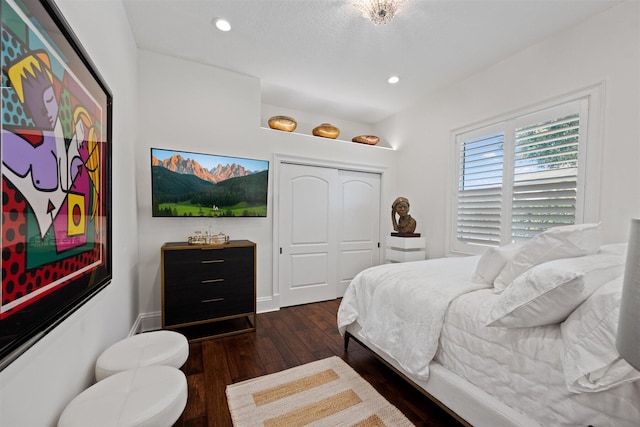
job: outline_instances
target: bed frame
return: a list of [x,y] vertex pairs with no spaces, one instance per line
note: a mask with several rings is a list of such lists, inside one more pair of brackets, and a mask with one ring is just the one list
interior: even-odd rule
[[446,368],[435,361],[430,364],[430,373],[427,381],[416,378],[402,369],[396,361],[381,351],[374,345],[366,339],[359,335],[360,327],[356,322],[347,327],[344,337],[344,348],[347,352],[350,338],[370,351],[381,361],[422,393],[441,407],[465,426],[486,427],[504,427],[539,426],[539,424],[524,414],[504,404],[497,399]]

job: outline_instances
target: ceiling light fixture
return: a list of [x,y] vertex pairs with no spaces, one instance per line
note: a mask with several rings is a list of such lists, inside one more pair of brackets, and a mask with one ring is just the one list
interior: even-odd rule
[[394,84],[398,83],[400,79],[399,78],[398,76],[393,76],[389,77],[388,80],[387,80],[389,84]]
[[225,32],[230,31],[231,27],[230,23],[226,20],[222,18],[214,18],[212,22],[216,27],[218,29],[221,31]]
[[374,24],[378,25],[385,24],[391,21],[406,0],[352,0],[352,5],[362,13],[364,17],[369,18]]

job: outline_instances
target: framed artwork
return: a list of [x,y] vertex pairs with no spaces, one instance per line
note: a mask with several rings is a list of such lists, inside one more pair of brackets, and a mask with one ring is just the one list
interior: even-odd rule
[[110,283],[112,274],[111,249],[111,142],[112,96],[108,88],[52,0],[1,0],[2,102],[0,155],[2,178],[2,196],[1,255],[2,285],[0,292],[0,369],[4,368],[98,292]]
[[267,217],[268,182],[269,162],[265,160],[242,158],[155,148],[151,148],[152,192],[152,216],[157,217]]

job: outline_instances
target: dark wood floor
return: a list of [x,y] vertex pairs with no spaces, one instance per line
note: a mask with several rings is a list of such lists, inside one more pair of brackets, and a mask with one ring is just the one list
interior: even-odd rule
[[177,427],[214,426],[232,426],[226,400],[225,391],[227,385],[335,355],[342,358],[370,383],[389,401],[402,411],[417,426],[461,426],[458,422],[438,406],[408,384],[356,342],[351,341],[348,351],[343,351],[343,340],[336,328],[336,315],[340,300],[284,308],[276,312],[258,314],[257,331],[191,343],[189,357],[183,369],[187,376],[189,390],[187,406],[183,414],[176,424]]

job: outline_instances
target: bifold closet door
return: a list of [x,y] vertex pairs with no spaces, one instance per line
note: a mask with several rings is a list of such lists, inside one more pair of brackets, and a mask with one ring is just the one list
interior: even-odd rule
[[280,168],[278,221],[280,253],[278,271],[279,276],[280,306],[289,306],[337,298],[343,295],[344,290],[355,274],[366,268],[379,263],[379,244],[380,174],[354,172],[322,167],[283,163]]

